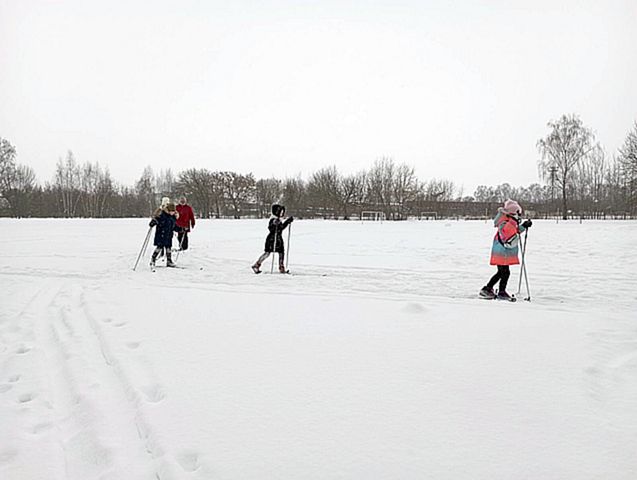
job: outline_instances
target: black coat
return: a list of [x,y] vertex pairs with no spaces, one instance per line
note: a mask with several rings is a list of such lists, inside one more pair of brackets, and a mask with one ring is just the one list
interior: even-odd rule
[[158,247],[166,247],[171,248],[172,246],[173,232],[181,230],[176,225],[176,220],[175,216],[169,214],[164,211],[161,211],[160,215],[153,218],[157,222],[154,240],[154,245]]
[[280,218],[274,217],[270,219],[268,227],[269,232],[270,232],[266,238],[265,245],[265,252],[271,252],[284,253],[285,249],[284,242],[282,236],[282,232],[292,221],[292,217],[282,222]]

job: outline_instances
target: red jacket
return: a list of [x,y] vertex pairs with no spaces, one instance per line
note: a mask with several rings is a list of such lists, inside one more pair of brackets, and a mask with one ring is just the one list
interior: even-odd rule
[[190,205],[184,205],[178,204],[176,207],[177,212],[179,213],[179,217],[177,220],[176,225],[183,228],[191,228],[195,226],[195,220],[194,213]]

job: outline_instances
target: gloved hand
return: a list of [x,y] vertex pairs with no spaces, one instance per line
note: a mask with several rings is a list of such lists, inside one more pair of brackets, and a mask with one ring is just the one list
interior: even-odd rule
[[526,219],[522,224],[523,227],[527,229],[531,227],[532,225],[532,220],[530,219]]
[[149,223],[149,227],[153,227],[157,225],[158,223],[156,219],[154,217]]
[[290,224],[291,223],[294,221],[294,217],[292,216],[290,216],[288,220]]

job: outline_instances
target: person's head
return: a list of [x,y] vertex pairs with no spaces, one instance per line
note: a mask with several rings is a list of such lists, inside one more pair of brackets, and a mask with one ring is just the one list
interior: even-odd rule
[[280,217],[284,215],[285,213],[285,207],[282,205],[277,204],[273,204],[272,207],[272,214],[277,217]]
[[180,205],[186,205],[187,201],[187,198],[186,197],[182,195],[179,200]]
[[522,207],[514,200],[509,199],[504,202],[503,211],[506,214],[512,217],[521,218],[522,214]]
[[166,196],[163,196],[161,200],[161,208],[165,208],[168,203],[170,203],[170,198]]
[[176,208],[174,203],[172,202],[168,202],[165,207],[165,211],[170,214],[172,214],[176,212]]

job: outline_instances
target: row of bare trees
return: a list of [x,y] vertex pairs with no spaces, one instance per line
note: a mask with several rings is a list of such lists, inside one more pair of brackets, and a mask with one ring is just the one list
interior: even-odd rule
[[440,181],[420,182],[416,176],[413,167],[395,163],[392,159],[384,158],[375,162],[370,170],[348,175],[342,174],[335,166],[323,168],[313,173],[307,181],[298,177],[281,180],[273,178],[255,180],[253,174],[243,175],[232,172],[214,172],[204,169],[190,169],[180,173],[176,185],[178,191],[187,193],[203,216],[221,216],[223,211],[237,218],[246,214],[260,217],[268,215],[271,205],[276,202],[283,202],[290,210],[308,216],[349,219],[352,214],[359,215],[361,210],[370,209],[384,212],[387,218],[400,219],[414,213],[418,200],[428,200],[432,199],[451,200],[454,196],[456,189],[452,181]]
[[557,193],[561,201],[557,208],[565,220],[571,211],[591,213],[613,212],[623,211],[634,215],[636,211],[637,187],[637,121],[629,132],[623,144],[610,160],[591,129],[583,124],[582,120],[576,115],[563,115],[559,120],[548,122],[549,132],[546,137],[539,140],[537,144],[541,157],[538,163],[540,177],[547,182],[553,204]]
[[2,214],[18,217],[38,216],[57,217],[123,217],[148,215],[156,206],[160,197],[186,195],[200,217],[263,217],[269,215],[271,203],[282,202],[298,216],[348,219],[364,210],[382,211],[388,219],[402,219],[428,211],[435,211],[440,215],[465,211],[486,211],[479,203],[487,207],[513,197],[545,214],[600,216],[637,213],[637,121],[620,148],[610,159],[592,132],[576,115],[565,115],[556,121],[548,123],[549,133],[537,143],[540,156],[537,167],[544,184],[535,183],[525,187],[514,187],[506,183],[496,186],[479,185],[472,196],[467,196],[450,180],[419,181],[413,167],[387,158],[380,158],[367,170],[352,174],[343,174],[334,166],[323,168],[311,174],[307,180],[298,177],[257,179],[251,174],[193,168],[175,174],[170,170],[155,172],[148,166],[132,187],[119,184],[97,163],[78,163],[71,152],[58,161],[53,181],[40,185],[32,168],[16,163],[16,150],[7,140],[0,138],[0,203]]
[[175,174],[170,170],[155,172],[147,166],[132,188],[120,185],[113,180],[107,168],[103,168],[97,163],[78,163],[71,151],[58,161],[54,178],[43,186],[37,184],[33,170],[15,163],[16,150],[6,140],[2,140],[3,160],[4,171],[14,173],[3,175],[4,179],[13,179],[10,183],[2,184],[0,192],[11,216],[96,217],[144,216],[154,210],[160,197],[186,195],[201,217],[267,217],[274,202],[282,202],[291,210],[302,216],[347,219],[365,209],[383,212],[388,219],[400,219],[419,212],[419,203],[430,201],[452,201],[458,191],[453,182],[446,180],[433,180],[422,183],[416,176],[413,167],[395,162],[389,158],[380,159],[368,170],[349,175],[342,174],[335,166],[323,168],[313,173],[308,180],[297,177],[283,179],[269,178],[257,180],[253,174],[244,174],[228,171],[213,171],[203,168],[191,168]]

